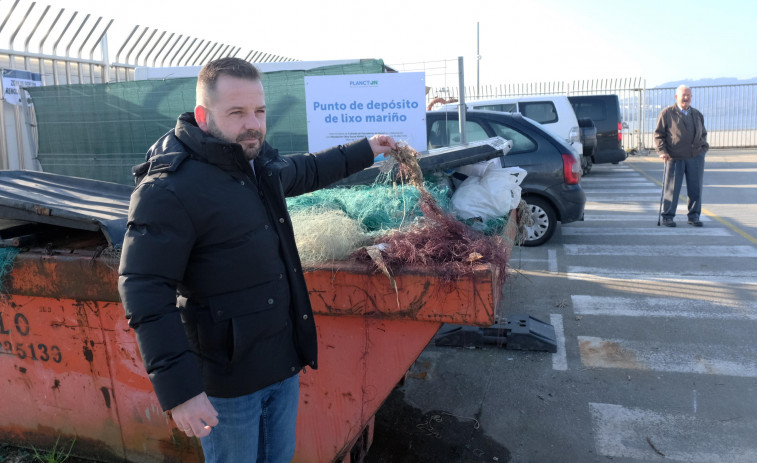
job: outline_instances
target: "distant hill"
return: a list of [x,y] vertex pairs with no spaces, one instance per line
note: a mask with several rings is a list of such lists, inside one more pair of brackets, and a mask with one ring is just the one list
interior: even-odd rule
[[757,83],[757,77],[746,79],[740,79],[729,77],[722,77],[720,78],[715,78],[691,80],[681,80],[669,82],[657,86],[654,88],[674,88],[684,84],[691,87],[704,86],[730,85],[741,84],[750,84]]

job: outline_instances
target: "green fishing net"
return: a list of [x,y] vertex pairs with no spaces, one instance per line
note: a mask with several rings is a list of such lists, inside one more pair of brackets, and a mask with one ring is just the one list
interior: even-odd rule
[[[286,200],[290,212],[293,216],[330,210],[337,210],[342,212],[349,218],[358,222],[368,234],[373,235],[410,225],[422,215],[420,207],[420,192],[415,186],[385,184],[363,185],[320,190]],[[447,187],[426,182],[424,186],[442,208],[446,209],[449,203],[449,191]]]
[[6,274],[10,272],[13,266],[14,259],[19,252],[19,249],[12,247],[6,247],[4,248],[0,248],[0,293],[5,293],[5,288],[3,282]]
[[[396,183],[381,177],[373,185],[360,185],[319,190],[312,193],[286,199],[292,219],[297,246],[303,263],[311,265],[329,261],[347,259],[355,250],[372,244],[383,237],[398,232],[412,232],[419,227],[429,230],[428,221],[424,224],[423,203],[431,198],[441,211],[448,213],[452,194],[451,187],[439,177],[432,177],[422,183],[427,195],[423,200],[421,191],[413,185]],[[460,221],[471,229],[484,235],[496,237],[504,233],[508,220],[507,216],[483,221],[475,219]],[[430,239],[444,240],[439,233],[428,231]],[[437,223],[437,227],[446,225]]]
[[[369,235],[377,235],[393,229],[399,229],[412,224],[422,215],[420,204],[420,192],[415,186],[398,184],[378,183],[372,185],[363,185],[319,190],[308,194],[286,199],[290,213],[296,216],[309,213],[319,213],[325,210],[338,210],[359,223]],[[478,231],[488,235],[498,235],[503,232],[508,220],[507,216],[495,218],[483,222],[476,219],[461,220],[462,222]],[[425,181],[424,187],[444,211],[449,211],[450,198],[452,193],[450,188],[435,181]]]

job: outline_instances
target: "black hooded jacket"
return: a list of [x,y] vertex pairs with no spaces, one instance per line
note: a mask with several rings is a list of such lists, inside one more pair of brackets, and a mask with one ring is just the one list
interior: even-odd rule
[[240,145],[222,141],[198,129],[192,113],[184,113],[174,129],[158,140],[147,153],[148,162],[134,167],[137,185],[131,197],[128,221],[119,270],[119,290],[129,324],[135,330],[143,361],[163,410],[170,409],[205,391],[209,396],[232,397],[248,394],[287,378],[307,366],[317,369],[317,335],[285,198],[317,190],[373,164],[373,153],[366,139],[313,154],[281,156],[266,143],[251,167]]

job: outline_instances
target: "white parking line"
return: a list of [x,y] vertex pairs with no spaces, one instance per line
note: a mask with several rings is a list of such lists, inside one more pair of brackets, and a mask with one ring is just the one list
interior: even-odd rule
[[[596,210],[620,212],[627,212],[631,213],[644,212],[654,212],[656,218],[658,211],[658,206],[652,203],[638,204],[611,204],[595,202],[587,202],[585,206],[585,211],[592,211]],[[659,204],[659,197],[658,202]]]
[[565,339],[562,314],[550,314],[550,323],[554,328],[557,347],[557,352],[552,355],[552,359],[553,369],[563,371],[568,370],[565,346]]
[[578,340],[582,364],[590,368],[614,368],[728,376],[757,378],[757,351],[747,346],[741,345],[708,344],[700,342],[679,344],[658,342],[648,340],[640,341],[583,336],[579,336]]
[[757,422],[749,417],[732,420],[716,420],[680,413],[667,413],[639,408],[630,408],[615,404],[599,403],[589,403],[597,451],[601,455],[613,458],[629,458],[641,461],[673,461],[693,463],[754,463],[757,452],[754,436],[757,430]]
[[687,257],[757,257],[757,248],[750,246],[719,246],[715,245],[703,246],[691,246],[651,245],[596,245],[564,244],[565,254],[572,255],[601,255],[618,257],[619,256],[664,256]]
[[549,249],[548,252],[548,271],[553,273],[557,273],[558,269],[557,260],[557,254],[555,249]]
[[732,232],[724,228],[709,228],[679,227],[675,228],[650,226],[633,228],[629,227],[618,228],[608,227],[599,227],[583,226],[576,224],[576,225],[562,228],[561,232],[563,236],[581,236],[588,235],[593,237],[602,236],[616,236],[620,235],[643,236],[655,235],[656,236],[678,236],[682,235],[691,236],[735,236]]
[[642,176],[636,175],[632,176],[616,176],[601,178],[590,179],[582,178],[580,182],[583,188],[590,188],[602,185],[616,186],[633,185],[645,184],[646,185],[655,185],[654,183]]
[[719,269],[715,271],[686,271],[682,270],[673,272],[663,271],[651,271],[648,269],[620,268],[607,268],[583,266],[568,266],[567,271],[568,274],[587,274],[602,277],[611,277],[625,279],[636,279],[640,278],[651,279],[664,279],[668,280],[679,279],[705,279],[722,277],[726,281],[734,281],[743,280],[753,284],[757,284],[757,279],[755,279],[755,273],[751,271],[741,271],[723,270]]
[[741,285],[757,285],[757,280],[752,272],[733,272],[727,271],[707,272],[685,271],[675,272],[635,271],[627,268],[621,261],[622,268],[604,268],[577,266],[567,266],[566,277],[570,280],[593,281],[601,283],[611,280],[633,282],[697,284],[704,286],[716,284]]
[[586,194],[593,197],[594,194],[602,194],[603,196],[607,194],[645,194],[656,193],[660,194],[660,188],[598,188],[594,189],[590,188],[586,188],[585,191]]
[[[582,177],[580,181],[582,185],[583,184],[589,184],[593,186],[597,184],[617,185],[619,182],[615,180],[615,176],[611,177],[599,178],[590,178]],[[637,183],[642,184],[655,185],[657,184],[642,176],[638,175],[633,177],[624,177],[621,181],[625,184],[635,184]]]
[[646,178],[641,174],[633,170],[629,170],[621,171],[617,170],[613,172],[606,172],[606,175],[590,175],[582,178],[581,180],[592,180],[607,179],[611,178],[613,179],[618,178],[622,179],[631,178]]
[[757,302],[740,303],[736,302],[727,303],[721,300],[712,301],[697,299],[685,299],[670,297],[650,297],[636,296],[632,298],[628,297],[615,297],[584,295],[571,295],[573,311],[579,315],[596,315],[638,317],[644,318],[651,317],[669,317],[695,319],[726,320],[738,320],[757,321]]
[[624,171],[622,172],[618,171],[612,173],[608,172],[607,175],[597,175],[581,176],[581,182],[588,181],[588,182],[597,181],[601,181],[611,179],[630,179],[645,178],[644,176],[636,172],[632,171]]
[[659,193],[656,195],[651,195],[647,193],[643,195],[621,196],[609,196],[609,197],[605,195],[591,198],[587,198],[587,202],[627,202],[650,203],[659,203],[659,199],[660,197]]
[[[658,218],[657,211],[653,216],[647,211],[645,212],[639,212],[633,215],[609,214],[585,213],[583,222],[573,222],[567,225],[573,226],[591,222],[604,221],[645,221],[652,222],[656,225]],[[684,229],[692,229],[689,226],[683,227],[686,223],[685,215],[687,213],[683,212],[678,214],[683,217],[676,220]],[[707,216],[701,216],[700,219],[703,222],[709,222],[712,220]]]

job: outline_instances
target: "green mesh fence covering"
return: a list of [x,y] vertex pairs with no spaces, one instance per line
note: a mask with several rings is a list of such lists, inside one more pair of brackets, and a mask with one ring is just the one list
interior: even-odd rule
[[[36,87],[28,89],[33,101],[39,134],[39,160],[44,171],[61,174],[133,185],[131,167],[144,160],[145,151],[161,136],[175,126],[176,119],[181,113],[194,110],[196,78],[137,81],[116,83]],[[365,74],[384,72],[383,60],[362,60],[355,63],[321,67],[306,71],[282,71],[266,73],[262,81],[266,92],[268,141],[283,154],[307,151],[307,133],[304,77],[316,75]]]

